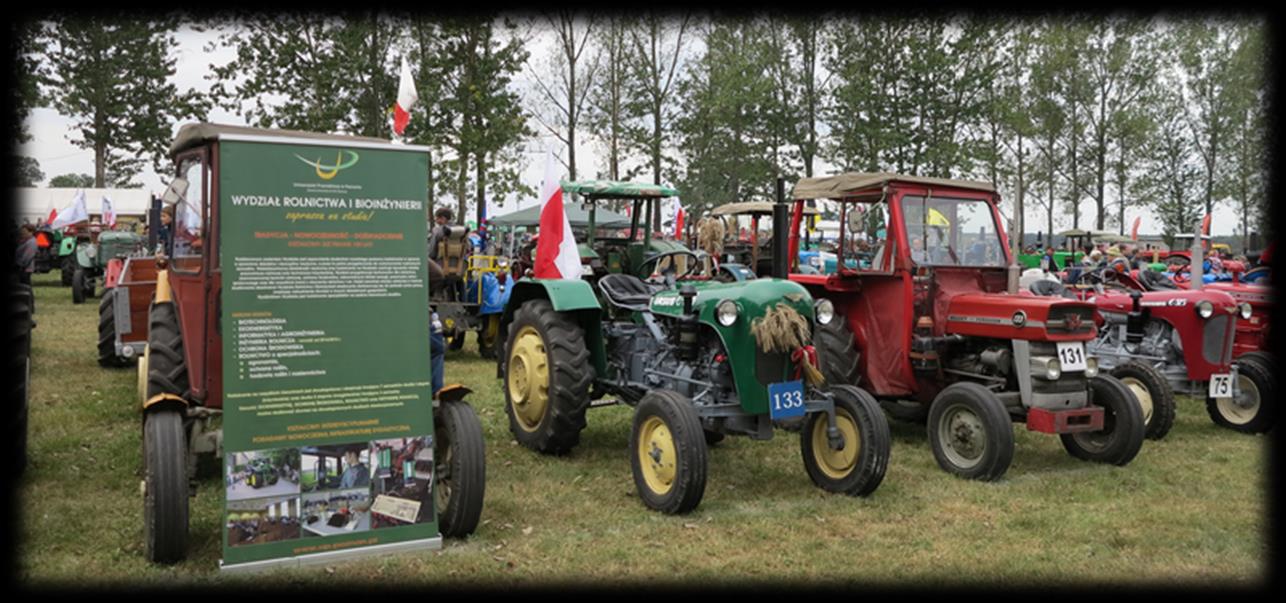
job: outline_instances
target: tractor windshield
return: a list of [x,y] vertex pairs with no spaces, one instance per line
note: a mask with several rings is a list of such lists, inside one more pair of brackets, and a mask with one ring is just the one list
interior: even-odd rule
[[984,200],[941,197],[908,196],[903,197],[902,202],[907,238],[910,243],[912,261],[918,264],[933,265],[993,267],[1005,267],[1006,259],[991,205]]

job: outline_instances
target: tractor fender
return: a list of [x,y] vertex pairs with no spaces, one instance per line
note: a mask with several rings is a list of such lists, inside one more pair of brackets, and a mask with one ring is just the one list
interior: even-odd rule
[[[569,314],[583,329],[588,350],[597,373],[602,376],[607,373],[606,356],[601,327],[602,309],[590,283],[577,279],[543,279],[523,278],[511,284],[506,292],[508,299],[504,305],[500,326],[501,346],[507,343],[508,326],[512,322],[514,312],[525,302],[536,299],[546,299],[552,304],[555,311]],[[501,366],[506,360],[502,349],[497,366],[497,376],[501,376]]]
[[82,243],[77,246],[75,251],[77,264],[82,267],[87,269],[91,269],[95,267],[95,258],[97,251],[93,244],[87,243]]
[[61,257],[73,254],[76,250],[77,244],[76,240],[74,236],[64,236],[59,243],[58,255]]
[[115,287],[119,280],[123,271],[125,260],[118,258],[113,258],[108,261],[104,281],[104,289],[111,289]]

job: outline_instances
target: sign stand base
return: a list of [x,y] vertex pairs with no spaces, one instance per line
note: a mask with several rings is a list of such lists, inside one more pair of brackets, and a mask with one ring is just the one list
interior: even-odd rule
[[440,550],[443,546],[441,535],[433,538],[404,542],[355,548],[351,549],[310,554],[296,557],[284,558],[225,565],[221,559],[219,563],[221,572],[230,574],[237,573],[248,573],[285,567],[297,567],[307,565],[316,565],[374,556],[425,550]]

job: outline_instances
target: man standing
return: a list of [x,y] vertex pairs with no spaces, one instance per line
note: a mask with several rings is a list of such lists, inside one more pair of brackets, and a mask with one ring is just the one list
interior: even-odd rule
[[437,260],[439,243],[447,237],[447,228],[450,226],[453,219],[453,213],[450,208],[444,207],[437,209],[434,213],[434,218],[435,224],[430,234],[429,245],[429,258]]

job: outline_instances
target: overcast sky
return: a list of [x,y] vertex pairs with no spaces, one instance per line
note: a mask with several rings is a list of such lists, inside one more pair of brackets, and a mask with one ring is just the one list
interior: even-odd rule
[[[48,108],[33,110],[26,121],[33,140],[22,146],[21,153],[36,159],[46,178],[41,185],[45,186],[52,177],[68,173],[94,174],[93,151],[75,147],[70,140],[79,138],[69,119]],[[232,49],[221,48],[209,53],[203,48],[218,36],[218,31],[197,32],[183,26],[176,34],[177,54],[175,81],[180,90],[193,89],[207,91],[212,83],[204,78],[210,73],[210,64],[224,64],[234,57]],[[532,119],[531,127],[543,136],[525,143],[523,181],[538,192],[544,171],[545,149],[553,146],[560,156],[567,156],[555,138]],[[578,137],[577,154],[579,171],[587,178],[605,166],[600,148],[583,135]],[[1232,208],[1221,206],[1216,208],[1212,224],[1212,235],[1231,235],[1239,219]],[[1126,218],[1127,233],[1136,216],[1142,216],[1140,234],[1160,233],[1161,223],[1151,210],[1127,207]],[[532,56],[528,63],[539,66],[546,64],[542,54],[550,51],[552,44],[547,34],[532,40],[529,46]],[[1046,217],[1030,200],[1025,212],[1026,232],[1033,233],[1044,228]],[[159,194],[164,190],[164,182],[151,168],[149,164],[136,179],[148,189]],[[209,115],[210,122],[245,125],[246,121],[236,114],[215,107]],[[524,72],[515,81],[523,98],[535,103],[536,96],[529,82],[539,74]],[[489,216],[532,205],[536,200],[510,198],[502,208],[489,207]],[[1093,222],[1094,203],[1087,199],[1081,205],[1082,228]],[[1071,215],[1055,215],[1055,227],[1059,230],[1071,227]],[[834,167],[819,159],[814,174],[832,173]],[[1003,212],[1012,214],[1012,203],[1005,202]],[[1002,198],[1012,198],[1013,191],[1001,190]],[[172,129],[175,134],[182,124],[176,123]]]

